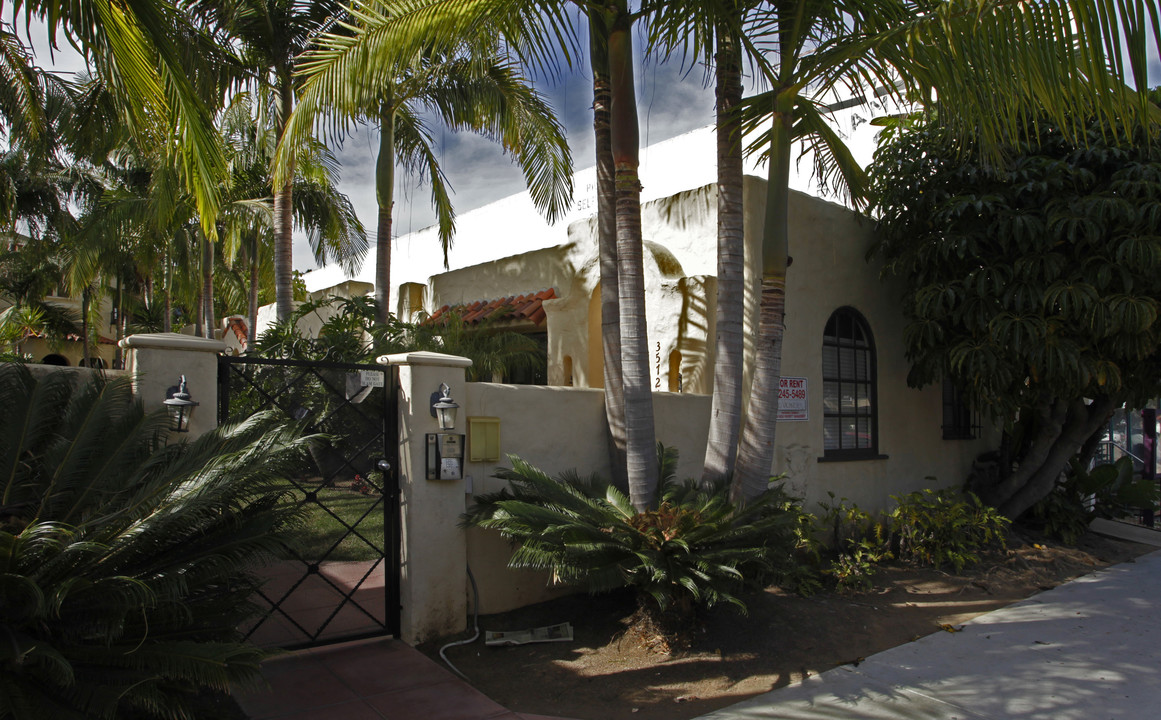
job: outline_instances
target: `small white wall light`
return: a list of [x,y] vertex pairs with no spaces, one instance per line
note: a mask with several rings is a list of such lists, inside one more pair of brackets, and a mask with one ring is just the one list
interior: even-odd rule
[[450,388],[446,383],[441,383],[438,393],[433,394],[432,413],[437,419],[441,430],[447,431],[454,430],[457,412],[460,406],[449,396]]
[[189,424],[193,411],[200,403],[192,400],[188,390],[186,376],[181,375],[179,385],[172,386],[167,390],[166,397],[163,403],[166,407],[173,422],[171,429],[176,432],[189,432]]

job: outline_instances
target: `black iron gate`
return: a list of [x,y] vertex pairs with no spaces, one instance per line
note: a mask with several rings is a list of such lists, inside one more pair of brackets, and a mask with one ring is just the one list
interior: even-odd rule
[[399,491],[397,469],[397,369],[384,366],[220,356],[218,422],[236,422],[262,411],[273,411],[305,424],[309,432],[327,435],[331,439],[312,448],[312,461],[292,478],[286,478],[287,501],[297,503],[306,515],[306,522],[281,561],[259,571],[267,579],[258,599],[267,612],[247,630],[247,637],[260,646],[301,647],[399,632]]

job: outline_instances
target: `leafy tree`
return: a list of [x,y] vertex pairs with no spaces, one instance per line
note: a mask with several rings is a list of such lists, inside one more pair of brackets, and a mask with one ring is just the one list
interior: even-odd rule
[[[219,146],[214,140],[212,107],[229,75],[223,51],[213,38],[193,26],[188,15],[169,0],[91,0],[76,2],[69,0],[19,0],[13,3],[13,17],[44,22],[54,43],[59,30],[85,57],[97,76],[108,85],[121,120],[142,148],[172,155],[184,186],[195,200],[205,230],[211,233],[218,209],[218,179],[224,167]],[[4,73],[19,77],[18,63],[8,63],[17,70]],[[10,51],[0,65],[16,57]],[[18,93],[5,92],[10,97]]]
[[1002,169],[989,162],[980,144],[961,142],[933,122],[922,122],[899,133],[879,149],[871,173],[882,238],[879,248],[888,272],[904,283],[903,307],[908,321],[904,337],[911,368],[908,382],[917,387],[949,379],[980,408],[1004,423],[1007,438],[993,471],[973,478],[980,496],[1014,519],[1050,492],[1069,461],[1122,403],[1138,406],[1161,390],[1161,274],[1161,146],[1157,132],[1129,146],[1113,145],[1111,129],[1097,121],[1090,124],[1082,143],[1072,142],[1055,124],[1039,119],[1028,134],[1036,139],[1014,142],[1005,149],[1010,159]]
[[147,414],[132,398],[129,380],[75,382],[75,376],[52,374],[37,381],[20,365],[0,366],[0,400],[7,410],[0,419],[0,642],[0,718],[16,720],[45,718],[192,717],[188,701],[201,689],[226,690],[231,684],[256,682],[265,652],[242,643],[239,625],[258,611],[251,599],[259,581],[249,570],[282,547],[280,536],[298,517],[292,505],[279,502],[278,480],[302,464],[309,439],[265,415],[215,430],[191,442],[166,444],[168,418],[163,409]]
[[[867,98],[885,94],[899,101],[941,102],[941,121],[958,137],[977,135],[985,152],[995,158],[1001,139],[1023,133],[1022,120],[1037,111],[1047,112],[1071,138],[1084,133],[1075,113],[1087,113],[1106,119],[1122,138],[1127,128],[1144,126],[1152,109],[1122,84],[1127,74],[1143,84],[1146,71],[1145,36],[1161,39],[1161,13],[1155,8],[1108,7],[1088,0],[1046,0],[1040,3],[1008,3],[985,0],[853,0],[788,0],[761,6],[750,19],[748,36],[773,43],[770,61],[759,66],[769,89],[748,99],[747,129],[762,133],[749,149],[763,153],[769,168],[763,241],[759,328],[751,399],[741,436],[735,482],[743,494],[755,494],[765,486],[773,458],[788,257],[789,174],[793,143],[800,141],[811,154],[818,179],[860,198],[865,180],[839,136],[827,123],[826,103],[841,92]],[[1131,38],[1123,50],[1120,39]]]
[[[303,303],[296,310],[290,321],[277,324],[263,333],[255,347],[256,352],[261,356],[354,363],[367,362],[382,354],[421,351],[438,352],[466,357],[473,361],[467,372],[468,381],[489,381],[543,360],[543,350],[532,338],[505,328],[503,316],[493,316],[470,327],[456,312],[448,312],[433,320],[422,318],[416,323],[403,322],[390,315],[386,323],[380,322],[377,301],[367,296],[344,298],[333,296]],[[298,327],[299,320],[315,313],[324,318],[316,337],[307,337]]]
[[[270,118],[276,146],[282,141],[300,89],[295,78],[298,59],[315,35],[326,30],[347,11],[339,0],[199,0],[194,9],[211,26],[221,28],[231,40],[239,43],[242,63],[255,83],[271,101]],[[292,277],[293,273],[292,243],[295,165],[305,145],[288,143],[289,155],[285,174],[278,179],[273,194],[274,259],[277,315],[280,320],[288,319],[293,309]],[[339,251],[323,257],[337,261],[352,272],[358,266],[362,256],[357,248],[325,248]],[[305,132],[297,138],[302,141],[310,136]]]

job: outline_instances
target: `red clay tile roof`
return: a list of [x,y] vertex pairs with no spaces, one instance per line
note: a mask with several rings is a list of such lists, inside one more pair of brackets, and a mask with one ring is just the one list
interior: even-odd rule
[[232,330],[238,340],[245,350],[248,342],[248,329],[244,319],[236,317],[232,317],[227,320],[227,329]]
[[448,313],[456,313],[469,325],[476,325],[490,318],[509,320],[529,320],[539,326],[545,321],[546,315],[542,305],[543,301],[557,297],[553,287],[534,294],[521,295],[456,305],[446,305],[440,308],[429,317],[427,323],[435,322]]

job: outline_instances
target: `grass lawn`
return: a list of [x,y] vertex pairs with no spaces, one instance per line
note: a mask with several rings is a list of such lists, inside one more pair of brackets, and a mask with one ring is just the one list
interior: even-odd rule
[[[336,487],[318,488],[319,478],[311,478],[300,481],[301,487],[288,481],[285,488],[293,494],[294,502],[307,504],[309,513],[306,523],[295,532],[292,544],[295,550],[307,562],[334,561],[372,560],[382,556],[384,547],[385,504],[377,492],[364,493],[352,487],[350,482],[339,481]],[[307,500],[303,488],[315,491],[317,502]],[[348,526],[354,527],[358,534],[349,533]]]

